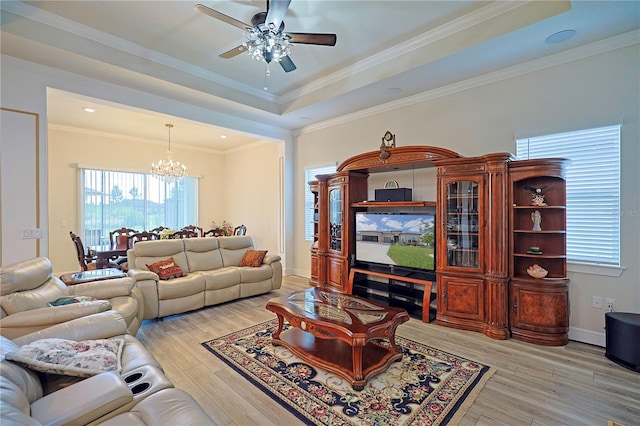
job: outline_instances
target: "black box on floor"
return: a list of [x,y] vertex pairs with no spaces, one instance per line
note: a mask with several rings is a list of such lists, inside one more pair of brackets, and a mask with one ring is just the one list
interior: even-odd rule
[[412,201],[412,189],[408,188],[398,188],[394,189],[375,189],[375,201],[379,202],[394,201]]

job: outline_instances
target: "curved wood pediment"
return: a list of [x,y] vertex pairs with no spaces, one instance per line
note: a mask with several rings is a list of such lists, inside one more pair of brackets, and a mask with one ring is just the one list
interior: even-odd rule
[[444,148],[429,146],[404,146],[385,149],[388,154],[388,159],[382,159],[380,150],[364,153],[351,157],[344,161],[338,166],[337,171],[383,172],[390,169],[396,170],[416,168],[434,167],[433,161],[438,160],[461,157],[458,153]]

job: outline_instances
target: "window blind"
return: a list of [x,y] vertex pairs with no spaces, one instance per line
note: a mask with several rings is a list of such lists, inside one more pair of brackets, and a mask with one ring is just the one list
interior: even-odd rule
[[305,226],[304,230],[305,234],[305,240],[312,241],[314,232],[313,224],[314,202],[314,197],[309,187],[308,182],[315,180],[315,176],[323,174],[330,174],[336,172],[336,168],[335,164],[330,166],[318,167],[305,169],[305,180],[304,184],[305,188]]
[[567,197],[567,260],[576,262],[616,266],[620,264],[620,125],[604,127],[515,140],[517,159],[552,158],[569,158],[571,162],[567,169],[566,177]]
[[187,225],[198,224],[198,179],[193,177],[185,177],[175,182],[166,182],[149,174],[82,168],[81,173],[81,222],[83,243],[88,246],[102,245],[108,243],[109,232],[123,227],[131,228],[140,231],[148,230],[161,226],[174,229],[179,229]]

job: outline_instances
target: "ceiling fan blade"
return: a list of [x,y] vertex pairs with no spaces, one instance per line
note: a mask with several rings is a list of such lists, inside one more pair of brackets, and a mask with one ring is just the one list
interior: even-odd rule
[[194,9],[199,12],[209,16],[215,18],[244,30],[252,27],[252,26],[215,10],[201,4],[197,4]]
[[289,56],[285,56],[280,60],[280,64],[284,71],[288,73],[289,72],[293,71],[297,68]]
[[242,53],[246,52],[246,49],[243,45],[239,45],[230,50],[219,55],[220,58],[229,59],[234,57]]
[[320,45],[335,46],[337,39],[336,34],[307,33],[299,33],[287,32],[288,35],[291,36],[291,42],[301,44],[309,44]]
[[265,22],[266,25],[274,24],[272,28],[276,31],[279,29],[282,22],[290,4],[292,0],[271,0],[267,2],[267,14]]

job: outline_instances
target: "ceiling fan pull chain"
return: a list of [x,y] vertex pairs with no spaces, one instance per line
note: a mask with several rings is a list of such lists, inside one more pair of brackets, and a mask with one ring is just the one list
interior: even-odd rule
[[269,63],[266,63],[266,67],[265,78],[264,90],[266,91],[268,90],[267,83],[267,78],[270,74],[269,67]]

